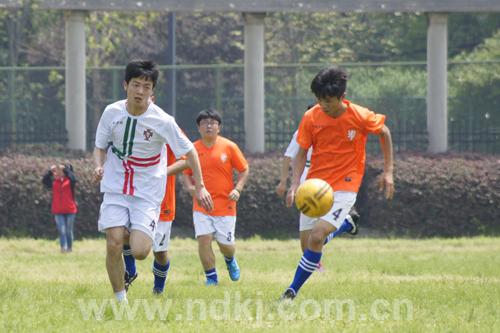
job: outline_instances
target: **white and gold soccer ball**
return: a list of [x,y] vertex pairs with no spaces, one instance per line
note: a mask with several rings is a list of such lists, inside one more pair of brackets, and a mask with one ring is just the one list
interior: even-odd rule
[[324,216],[332,207],[334,200],[333,190],[327,182],[318,178],[311,178],[302,183],[297,189],[295,196],[295,202],[296,206],[304,215],[314,218]]

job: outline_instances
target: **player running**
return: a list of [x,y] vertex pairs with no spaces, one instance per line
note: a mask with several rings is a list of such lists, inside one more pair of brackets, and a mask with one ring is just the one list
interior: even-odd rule
[[99,230],[106,233],[106,266],[111,284],[117,300],[121,302],[127,300],[124,282],[124,266],[121,254],[127,228],[130,232],[130,252],[136,259],[144,260],[150,252],[158,221],[161,201],[164,196],[167,171],[165,167],[166,143],[170,146],[176,157],[186,156],[187,162],[193,171],[195,185],[194,195],[203,207],[209,211],[214,207],[210,195],[204,187],[197,153],[192,144],[182,132],[173,118],[156,105],[150,100],[157,82],[159,73],[153,61],[131,61],[126,67],[124,86],[128,98],[106,106],[97,128],[94,153],[95,165],[95,179],[101,182],[101,191],[104,195],[100,210],[98,226]]
[[[210,211],[198,204],[197,200],[193,200],[193,219],[198,246],[200,259],[206,276],[206,285],[218,285],[218,278],[215,266],[215,257],[212,248],[212,240],[215,239],[223,255],[232,281],[237,281],[240,277],[240,269],[234,255],[235,249],[236,204],[245,185],[249,174],[248,163],[237,145],[231,141],[219,135],[222,121],[221,115],[216,110],[208,109],[200,112],[196,120],[201,139],[194,143],[199,156],[205,185],[214,202],[214,209]],[[185,173],[185,183],[190,193],[194,193],[194,185],[192,177],[192,171],[188,169]],[[237,171],[239,177],[235,186],[233,181],[233,170]]]

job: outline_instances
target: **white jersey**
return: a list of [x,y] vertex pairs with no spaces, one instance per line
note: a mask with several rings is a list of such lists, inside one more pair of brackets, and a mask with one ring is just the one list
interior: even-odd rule
[[[285,152],[284,156],[289,158],[294,159],[298,153],[300,147],[297,141],[297,137],[298,131],[295,131],[291,140]],[[300,183],[303,183],[306,179],[310,164],[312,152],[312,147],[308,149],[306,158],[306,162],[305,167],[300,179]]]
[[102,115],[97,129],[95,143],[96,147],[107,151],[107,156],[104,166],[104,174],[101,183],[101,192],[110,193],[118,193],[140,197],[159,205],[163,199],[166,185],[166,143],[170,146],[175,156],[179,158],[195,148],[177,125],[173,117],[166,113],[154,103],[150,103],[146,112],[138,116],[130,115],[126,108],[126,100],[122,100],[107,106]]

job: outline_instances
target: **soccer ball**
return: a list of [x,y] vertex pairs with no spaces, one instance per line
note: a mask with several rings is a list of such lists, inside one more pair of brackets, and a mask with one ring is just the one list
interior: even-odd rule
[[331,208],[334,201],[333,190],[327,182],[318,178],[312,178],[307,180],[298,187],[295,197],[295,202],[296,206],[304,215],[314,218],[324,216]]

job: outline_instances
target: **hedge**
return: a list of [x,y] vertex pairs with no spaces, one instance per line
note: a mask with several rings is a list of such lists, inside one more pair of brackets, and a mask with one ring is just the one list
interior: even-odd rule
[[[387,236],[407,236],[414,237],[486,235],[500,235],[500,158],[493,156],[442,155],[438,156],[414,155],[396,156],[395,171],[396,193],[393,201],[387,202],[377,188],[376,180],[382,169],[383,161],[379,158],[369,158],[363,186],[358,196],[357,206],[361,216],[361,236],[368,231]],[[50,210],[51,193],[42,186],[41,179],[49,166],[55,162],[67,162],[72,163],[79,181],[77,185],[77,199],[79,206],[75,227],[76,238],[97,236],[97,222],[100,202],[102,198],[97,185],[92,181],[93,161],[89,154],[68,152],[63,160],[61,150],[55,157],[44,151],[29,151],[43,158],[16,152],[5,153],[0,156],[0,165],[3,171],[0,177],[0,236],[57,237],[56,229]],[[237,236],[287,237],[296,236],[298,228],[298,214],[295,208],[287,209],[273,191],[278,181],[280,157],[276,155],[249,156],[251,176],[238,205]],[[192,230],[191,198],[178,186],[177,217],[173,228]]]

